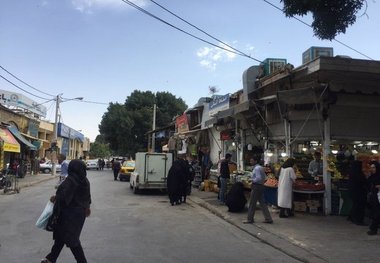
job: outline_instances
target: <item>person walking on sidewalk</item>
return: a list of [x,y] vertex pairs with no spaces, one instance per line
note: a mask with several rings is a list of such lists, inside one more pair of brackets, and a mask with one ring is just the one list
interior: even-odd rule
[[250,224],[254,223],[254,218],[256,207],[257,201],[259,201],[261,209],[263,213],[265,219],[264,223],[270,223],[268,224],[274,223],[270,214],[264,198],[264,184],[266,176],[263,167],[259,164],[261,159],[259,156],[255,156],[250,159],[250,163],[253,167],[252,176],[252,180],[250,200],[248,211],[247,220],[242,222],[246,224]]
[[221,161],[220,166],[220,178],[219,176],[220,182],[219,200],[221,203],[225,203],[225,200],[227,188],[227,181],[230,177],[229,163],[231,159],[232,155],[229,153],[228,152],[225,156],[225,159]]
[[366,233],[369,235],[376,235],[378,231],[378,227],[380,223],[380,203],[378,195],[380,187],[380,164],[377,162],[371,162],[371,170],[374,170],[374,172],[368,180],[369,181],[370,195],[369,199],[371,209],[372,221],[369,228],[370,230]]
[[293,158],[288,158],[284,163],[281,168],[280,173],[278,184],[278,205],[280,208],[280,212],[279,217],[282,218],[288,217],[292,215],[292,211],[291,210],[292,206],[293,184],[296,179],[295,171],[294,173],[295,159]]

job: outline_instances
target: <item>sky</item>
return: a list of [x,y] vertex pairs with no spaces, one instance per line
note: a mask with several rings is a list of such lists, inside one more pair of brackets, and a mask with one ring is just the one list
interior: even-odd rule
[[[60,103],[61,122],[81,132],[93,142],[99,133],[98,126],[110,103],[123,103],[134,90],[158,92],[170,92],[178,98],[182,98],[189,107],[195,106],[199,98],[210,96],[209,86],[215,87],[220,95],[233,93],[243,88],[242,75],[245,70],[268,58],[284,58],[296,67],[302,65],[302,53],[311,46],[334,47],[334,55],[346,55],[356,59],[369,59],[380,60],[379,44],[380,40],[380,2],[373,0],[367,1],[367,9],[361,11],[356,23],[348,28],[345,34],[338,35],[335,41],[322,41],[315,37],[311,28],[292,18],[288,18],[280,11],[262,0],[242,0],[238,1],[216,0],[154,0],[159,4],[218,39],[249,55],[252,59],[231,53],[194,38],[157,20],[119,0],[0,0],[0,65],[35,89],[25,85],[0,69],[0,75],[13,82],[17,87],[0,78],[0,89],[19,93],[39,103],[44,103],[48,110],[45,120],[55,122],[55,98],[58,94],[67,99],[83,97],[83,101],[70,100]],[[132,0],[135,4],[170,24],[218,46],[222,44],[184,23],[149,0]],[[276,6],[282,8],[280,0],[267,0]],[[299,18],[311,24],[311,16]]]

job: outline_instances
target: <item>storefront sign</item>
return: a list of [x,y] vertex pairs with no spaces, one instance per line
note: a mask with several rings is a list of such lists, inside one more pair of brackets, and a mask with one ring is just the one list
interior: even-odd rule
[[231,140],[231,131],[229,130],[225,130],[227,131],[221,131],[220,134],[220,140],[224,141],[225,140]]
[[210,116],[214,116],[216,114],[220,111],[225,110],[229,108],[229,94],[227,94],[223,96],[218,96],[214,97],[212,101],[209,104],[209,114]]
[[177,132],[180,133],[186,132],[189,131],[189,128],[187,116],[184,112],[184,114],[176,118]]
[[43,117],[46,117],[47,110],[46,107],[18,93],[6,91],[4,90],[0,90],[0,104],[2,104],[8,106],[18,107],[27,110],[36,114]]
[[3,150],[6,152],[14,152],[19,153],[20,151],[20,145],[10,132],[10,131],[6,129],[0,128],[0,139],[3,146]]

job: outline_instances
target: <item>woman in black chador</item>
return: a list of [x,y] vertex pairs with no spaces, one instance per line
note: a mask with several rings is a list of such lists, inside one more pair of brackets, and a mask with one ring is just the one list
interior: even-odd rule
[[51,197],[51,199],[55,204],[55,212],[59,210],[58,223],[53,231],[53,235],[54,243],[49,254],[40,262],[43,263],[56,262],[57,259],[64,245],[70,248],[77,262],[83,263],[87,262],[79,239],[85,220],[91,213],[90,208],[91,201],[90,188],[90,184],[86,176],[86,166],[83,161],[77,160],[73,160],[69,162],[68,171],[68,176],[59,186],[56,192],[56,195]]
[[180,155],[176,161],[174,161],[168,173],[167,182],[167,190],[171,205],[177,204],[181,204],[182,200],[182,196],[184,198],[183,202],[186,202],[186,193],[187,181],[189,177],[189,165],[186,160],[183,159]]
[[244,194],[244,187],[242,183],[240,182],[236,182],[231,188],[227,195],[225,204],[226,204],[229,209],[228,211],[231,212],[242,212],[245,207],[247,201]]
[[350,215],[348,219],[354,223],[358,225],[364,225],[364,220],[366,204],[367,192],[367,185],[366,178],[362,171],[362,162],[357,160],[352,162],[351,167],[349,174],[349,193],[353,203]]

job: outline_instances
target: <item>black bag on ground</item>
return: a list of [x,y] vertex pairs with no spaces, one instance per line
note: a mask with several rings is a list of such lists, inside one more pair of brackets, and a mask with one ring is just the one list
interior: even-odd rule
[[225,202],[229,210],[227,211],[232,212],[240,212],[244,210],[247,201],[244,194],[244,185],[240,182],[236,182],[231,188],[226,197],[226,202]]

